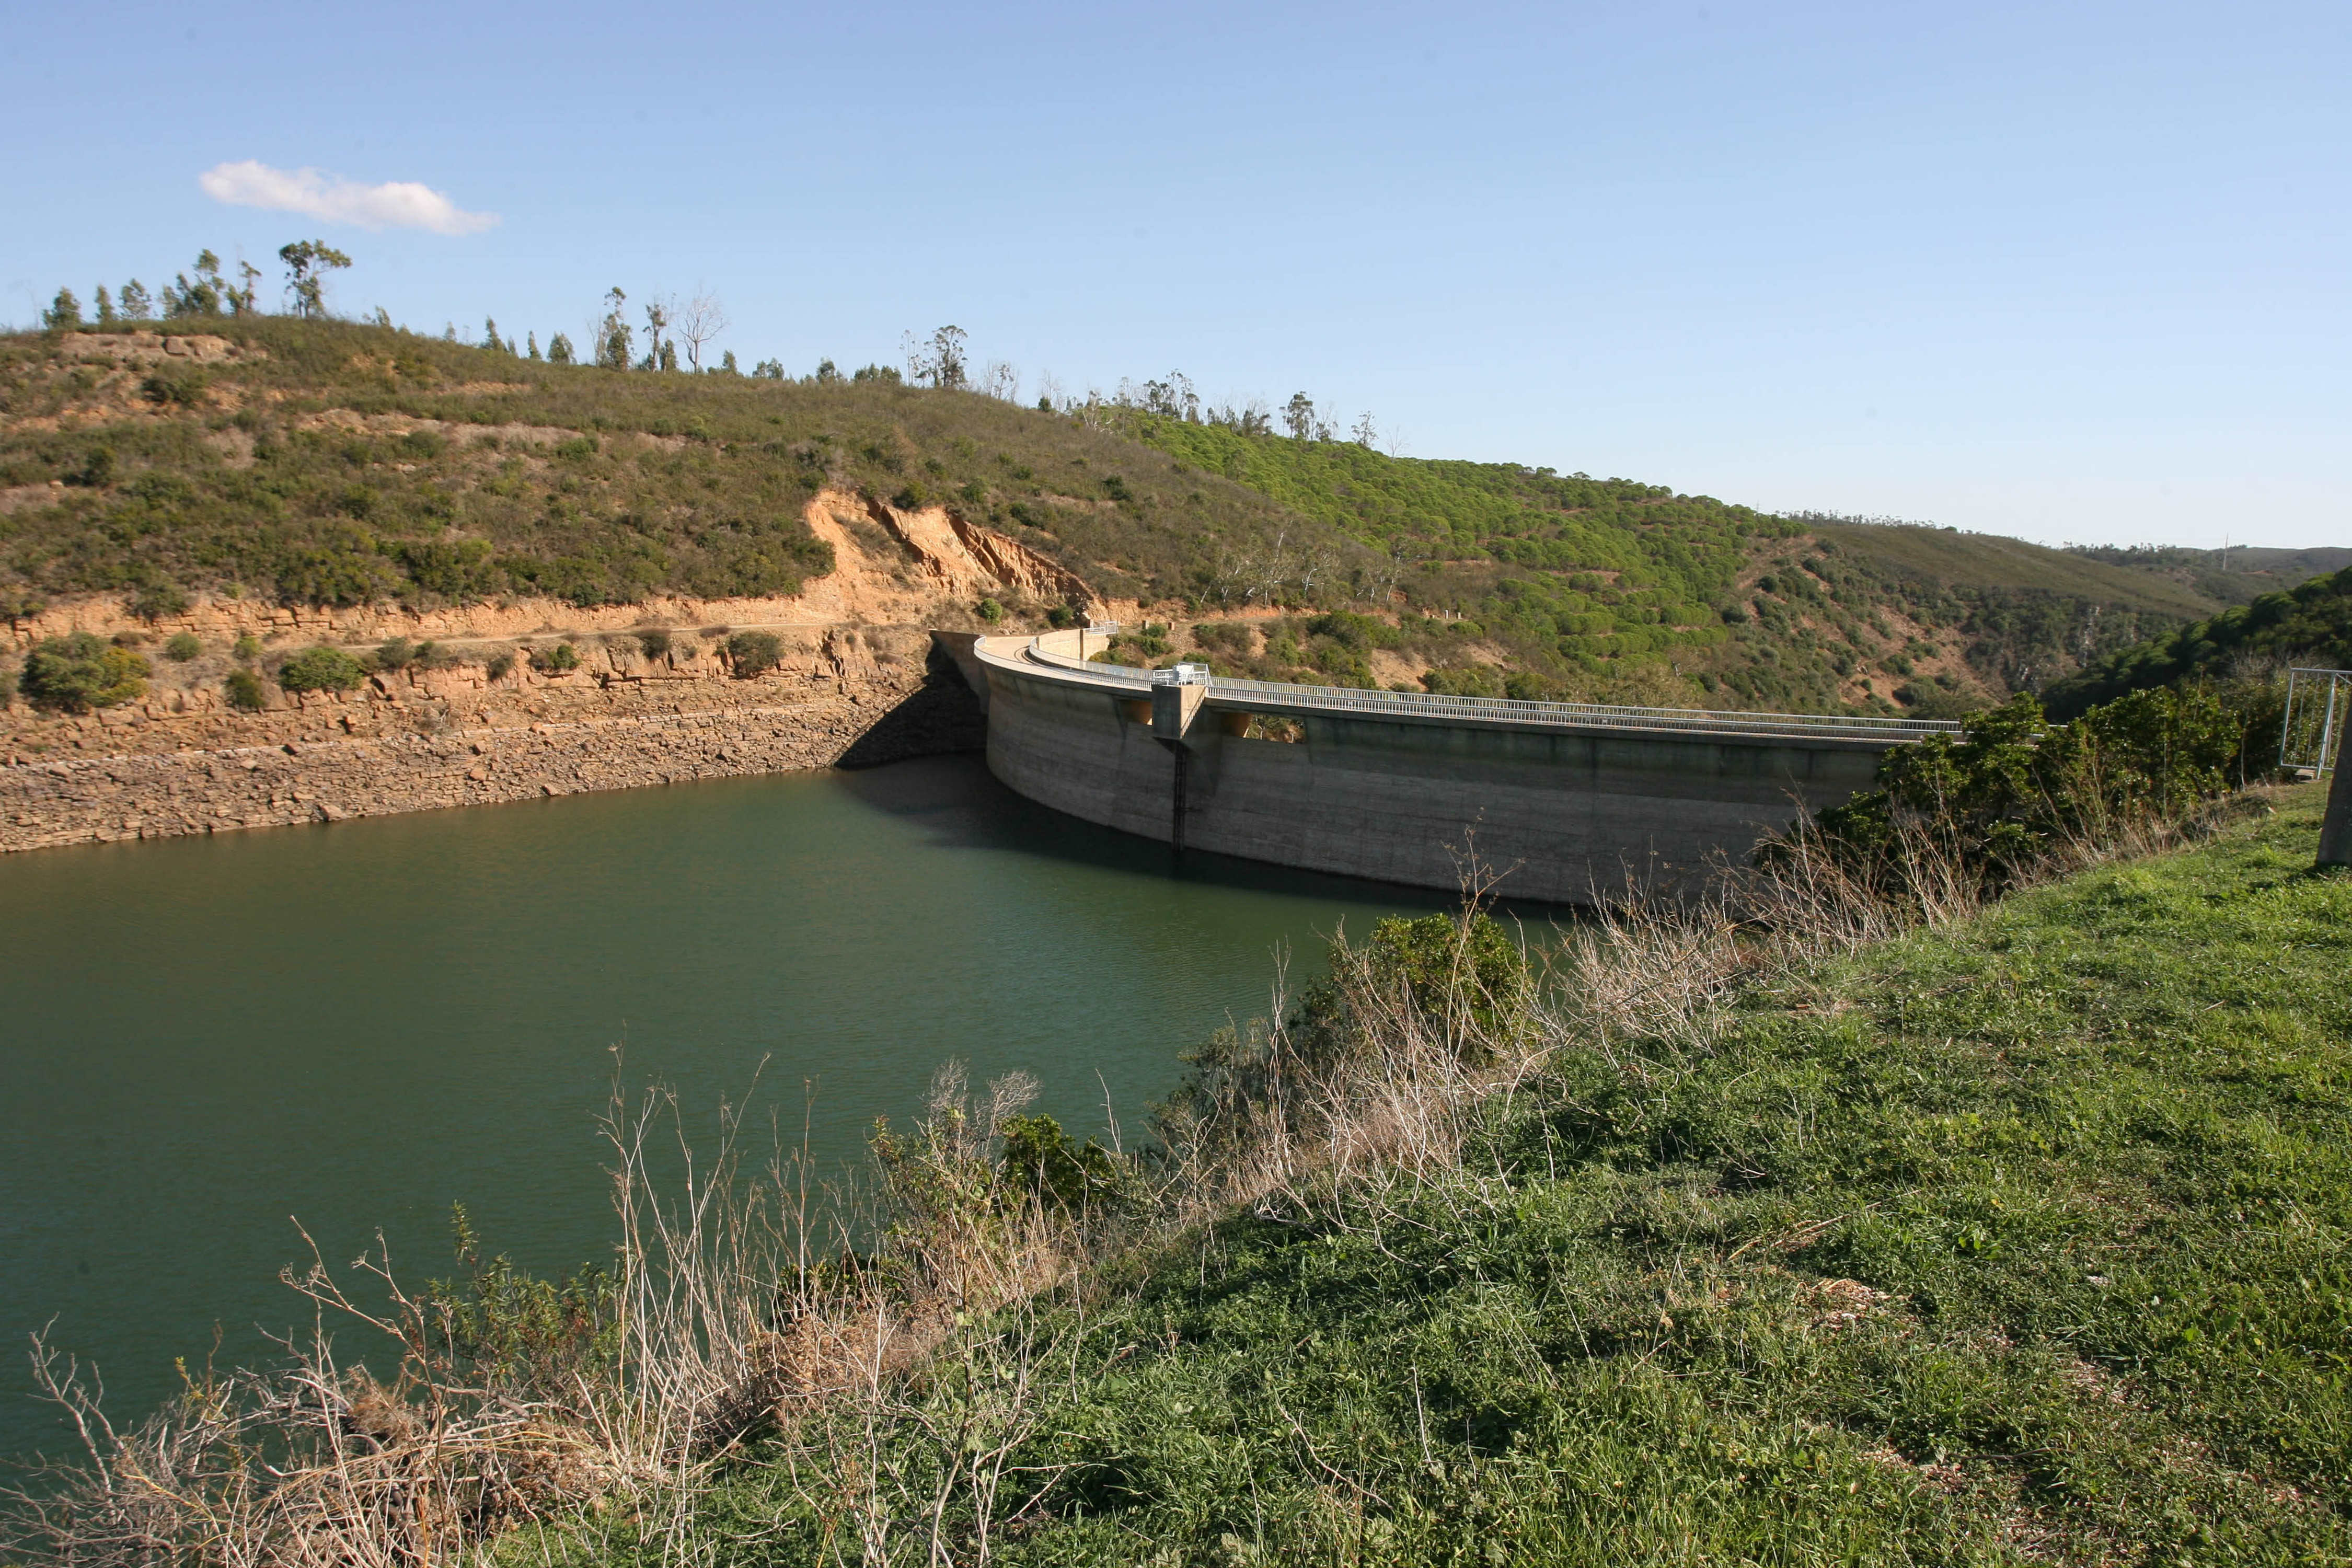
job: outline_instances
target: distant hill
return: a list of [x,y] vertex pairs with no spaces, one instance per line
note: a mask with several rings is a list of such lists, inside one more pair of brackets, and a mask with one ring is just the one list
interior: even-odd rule
[[[1819,516],[1789,517],[1638,481],[1496,464],[1393,458],[1350,440],[1288,438],[1113,404],[1041,411],[970,391],[910,387],[885,370],[798,378],[563,366],[382,326],[247,314],[0,338],[0,615],[42,599],[114,591],[158,612],[205,593],[318,605],[393,601],[423,606],[523,596],[623,606],[654,596],[789,595],[833,569],[801,514],[825,487],[912,509],[937,504],[1016,538],[1138,620],[1115,657],[1155,663],[1192,657],[1263,677],[1514,695],[1810,710],[1950,712],[2042,686],[2147,638],[2223,609],[2247,573],[2279,569],[2262,552],[2236,551],[2225,583],[2191,563],[2050,550],[1993,536]],[[1012,605],[1017,618],[1063,607]]]
[[2288,664],[2352,668],[2352,566],[2168,632],[2120,651],[2051,688],[2044,704],[2056,717],[2066,718],[2131,690],[2196,678],[2222,679],[2265,672]]
[[2352,547],[2326,547],[2294,550],[2239,546],[2218,550],[2149,545],[2121,547],[2068,545],[2068,552],[2129,570],[2171,579],[2204,596],[2228,604],[2247,604],[2255,598],[2352,565]]
[[1292,439],[1133,411],[1119,425],[1141,441],[1241,482],[1384,552],[1408,601],[1473,617],[1488,636],[1501,689],[1807,709],[1958,711],[2063,675],[2151,633],[2215,611],[2225,603],[2169,577],[2001,537],[1813,515],[1788,517],[1634,481],[1495,464],[1394,458],[1347,441]]

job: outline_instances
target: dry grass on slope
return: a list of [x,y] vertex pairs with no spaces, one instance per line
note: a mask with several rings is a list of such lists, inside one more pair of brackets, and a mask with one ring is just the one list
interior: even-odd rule
[[[488,1559],[698,1562],[754,1552],[782,1561],[974,1562],[1015,1555],[1061,1531],[1079,1561],[1140,1549],[1131,1525],[1211,1550],[1236,1531],[1223,1463],[1159,1471],[1201,1401],[1234,1413],[1234,1444],[1278,1500],[1243,1543],[1354,1542],[1364,1560],[1408,1561],[1480,1512],[1458,1489],[1516,1497],[1510,1473],[1434,1347],[1381,1362],[1383,1415],[1351,1451],[1344,1410],[1263,1411],[1212,1371],[1219,1334],[1245,1360],[1286,1320],[1225,1317],[1184,1295],[1197,1249],[1202,1289],[1265,1250],[1312,1238],[1330,1268],[1409,1269],[1381,1290],[1426,1293],[1504,1236],[1472,1241],[1542,1198],[1537,1180],[1635,1180],[1592,1164],[1595,1118],[1687,1121],[1741,1058],[1759,1013],[1830,1018],[1858,1004],[1836,965],[1917,927],[1956,927],[1980,909],[1976,884],[1921,843],[1908,886],[1867,888],[1801,851],[1697,914],[1622,905],[1568,929],[1545,969],[1528,972],[1475,914],[1334,945],[1330,979],[1204,1052],[1151,1161],[1074,1147],[1021,1116],[1034,1086],[1010,1079],[976,1094],[950,1069],[918,1126],[878,1141],[875,1184],[862,1196],[819,1191],[788,1154],[756,1162],[738,1113],[717,1151],[692,1149],[667,1093],[614,1105],[605,1121],[620,1244],[614,1270],[551,1284],[472,1257],[470,1280],[410,1292],[375,1259],[344,1280],[319,1263],[288,1280],[320,1305],[319,1328],[276,1369],[199,1377],[173,1406],[127,1428],[109,1424],[91,1383],[44,1349],[37,1364],[87,1445],[81,1463],[33,1479],[11,1520],[17,1550],[41,1562],[373,1564]],[[2158,824],[2124,841],[2071,849],[2046,875],[2160,848],[2176,831]],[[1846,1278],[1808,1311],[1863,1321],[1884,1291]],[[1831,1227],[1804,1218],[1757,1258],[1782,1270]],[[331,1330],[355,1322],[376,1337],[357,1361],[336,1350]],[[1585,1375],[1563,1366],[1524,1373],[1557,1390]],[[1423,1489],[1434,1512],[1400,1511],[1399,1488]],[[1682,1225],[1664,1187],[1648,1227]],[[1388,1397],[1411,1362],[1411,1416]],[[1336,1319],[1317,1328],[1338,1353],[1350,1332]],[[1651,1308],[1670,1328],[1698,1310]]]

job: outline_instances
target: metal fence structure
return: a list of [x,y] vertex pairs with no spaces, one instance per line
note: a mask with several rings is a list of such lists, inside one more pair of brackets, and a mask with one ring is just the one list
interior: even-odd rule
[[2289,671],[2279,760],[2282,769],[2306,770],[2315,776],[2325,776],[2336,765],[2347,723],[2352,721],[2352,670],[2295,667]]
[[[1206,683],[1212,698],[1258,698],[1293,709],[1558,726],[1570,725],[1673,732],[1745,733],[1877,741],[1915,741],[1932,734],[1958,735],[1961,726],[1953,721],[1708,710],[1461,697],[1248,680],[1211,675]],[[1034,637],[1027,651],[1031,660],[1081,674],[1149,686],[1160,671],[1087,661],[1044,649]]]

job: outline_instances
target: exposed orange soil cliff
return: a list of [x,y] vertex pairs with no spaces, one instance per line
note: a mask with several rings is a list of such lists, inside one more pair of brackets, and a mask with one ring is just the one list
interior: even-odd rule
[[[929,628],[975,628],[983,597],[1017,606],[1090,601],[1083,582],[1011,539],[933,509],[909,511],[830,489],[807,503],[808,526],[835,549],[835,570],[788,598],[664,599],[587,610],[552,600],[512,600],[420,611],[394,604],[315,610],[214,597],[155,623],[133,619],[120,598],[100,595],[56,605],[6,625],[12,658],[44,638],[79,631],[134,640],[153,671],[144,697],[82,716],[39,712],[19,699],[0,714],[0,849],[211,831],[705,777],[870,762],[979,744],[978,715],[950,668],[930,657]],[[435,644],[431,659],[373,671],[354,692],[289,694],[265,681],[260,711],[237,711],[224,695],[238,637],[262,641],[260,662],[322,641],[362,653],[394,637]],[[726,650],[728,636],[751,629],[773,634],[780,658],[765,671],[741,671]],[[163,658],[163,646],[177,633],[193,635],[203,651],[184,663]]]

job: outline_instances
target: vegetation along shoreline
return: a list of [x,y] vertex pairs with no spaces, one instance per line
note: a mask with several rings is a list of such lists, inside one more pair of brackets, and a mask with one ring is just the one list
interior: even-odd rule
[[261,318],[198,276],[163,326],[66,320],[0,342],[0,584],[11,638],[0,842],[18,847],[874,760],[977,743],[972,697],[929,634],[1121,622],[1110,661],[1420,692],[1956,719],[1675,904],[1626,896],[1534,937],[1492,918],[1493,869],[1467,863],[1460,910],[1331,938],[1327,978],[1202,1042],[1143,1124],[1085,1137],[1033,1110],[1035,1082],[942,1066],[919,1117],[872,1128],[859,1181],[829,1187],[734,1105],[680,1184],[677,1096],[618,1082],[604,1121],[614,1206],[610,1258],[556,1279],[519,1271],[458,1213],[449,1279],[404,1279],[381,1255],[287,1270],[320,1316],[276,1364],[194,1370],[167,1407],[110,1421],[90,1373],[37,1339],[35,1377],[82,1436],[0,1507],[5,1549],[54,1563],[1386,1563],[2340,1561],[2352,1553],[2351,872],[2317,866],[2316,714],[2284,708],[2284,668],[2352,664],[2352,564],[2322,552],[2257,563],[2035,547],[1921,527],[1769,513],[1625,479],[1402,458],[1328,429],[1303,393],[1284,411],[1205,408],[1177,375],[1032,408],[974,385],[947,328],[898,370],[793,376],[631,365],[616,289],[600,369],[356,323]]

